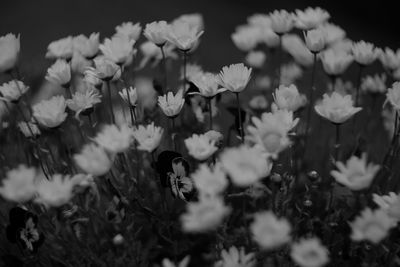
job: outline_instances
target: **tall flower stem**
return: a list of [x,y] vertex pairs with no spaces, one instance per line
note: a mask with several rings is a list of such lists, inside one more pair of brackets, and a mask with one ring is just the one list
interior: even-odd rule
[[277,76],[276,87],[280,87],[279,86],[281,82],[281,69],[283,53],[282,44],[282,34],[279,34],[279,43],[278,60],[278,69]]
[[160,45],[162,46],[159,46],[162,54],[163,70],[164,71],[163,76],[164,81],[163,84],[163,91],[164,93],[168,92],[167,86],[168,88],[167,73],[167,66],[166,57],[164,49],[164,45]]
[[315,81],[316,66],[317,60],[317,53],[314,53],[313,64],[311,76],[311,80],[308,99],[309,101],[309,106],[308,106],[306,122],[305,129],[305,151],[307,147],[309,129],[310,127],[311,117],[311,113],[313,101],[313,97],[315,89],[315,85],[314,87]]
[[208,102],[209,110],[209,130],[212,130],[213,128],[213,123],[212,108],[212,98],[210,97],[211,98],[207,98]]
[[186,93],[186,79],[187,81],[186,77],[187,57],[187,52],[185,49],[183,52],[183,85],[184,93]]
[[175,118],[171,118],[172,122],[172,133],[171,135],[174,147],[174,151],[177,151],[176,137],[175,134],[176,134],[175,131]]
[[340,124],[336,123],[334,124],[336,129],[335,142],[335,147],[334,145],[335,152],[334,157],[335,161],[338,161],[339,159],[340,141]]
[[235,93],[236,95],[237,108],[239,123],[239,131],[241,139],[241,142],[244,143],[244,137],[243,124],[241,115],[240,102],[239,93],[237,92]]
[[115,117],[113,108],[112,99],[112,94],[111,90],[110,81],[107,81],[106,84],[107,89],[106,87],[106,89],[108,93],[109,103],[110,114],[111,118],[111,121],[114,125],[115,123]]
[[359,68],[358,70],[358,74],[356,84],[356,94],[355,105],[358,106],[359,106],[360,102],[359,104],[359,93],[361,84],[361,80],[364,67],[364,65],[358,64]]

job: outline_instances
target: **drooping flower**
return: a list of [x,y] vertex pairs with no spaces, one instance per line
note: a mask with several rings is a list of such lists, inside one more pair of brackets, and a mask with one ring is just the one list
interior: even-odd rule
[[275,11],[269,14],[271,22],[271,28],[275,33],[280,35],[284,34],[288,32],[293,28],[294,24],[294,18],[293,14],[288,12],[285,10],[275,10]]
[[116,29],[116,33],[115,36],[118,36],[125,37],[136,42],[139,38],[141,33],[142,28],[139,22],[134,24],[131,22],[125,22],[120,25],[116,26],[115,31]]
[[219,75],[220,79],[220,85],[231,92],[238,93],[242,92],[246,87],[250,79],[252,70],[251,68],[247,68],[243,63],[238,63],[240,64],[232,64],[228,66],[224,66],[221,71]]
[[102,130],[95,136],[94,140],[98,145],[104,148],[107,152],[114,153],[120,153],[126,151],[130,146],[133,140],[133,133],[131,128],[129,128],[127,124],[124,124],[119,127],[115,125],[108,125],[104,126]]
[[136,88],[134,88],[130,87],[129,89],[125,88],[123,88],[119,94],[124,101],[128,104],[134,107],[135,106],[137,105],[137,99],[138,97]]
[[227,250],[223,249],[221,252],[221,260],[216,263],[214,267],[254,267],[256,264],[256,260],[255,255],[254,253],[250,253],[246,254],[244,248],[242,247],[238,250],[234,245]]
[[84,57],[88,59],[95,57],[98,52],[99,48],[99,33],[92,33],[89,37],[89,38],[82,34],[77,36],[73,38],[73,49],[78,52]]
[[0,100],[2,100],[8,102],[17,102],[23,94],[24,94],[28,91],[29,87],[25,85],[22,81],[14,80],[10,80],[12,81],[7,82],[0,86]]
[[209,98],[213,97],[218,94],[223,92],[227,89],[221,88],[219,90],[219,81],[218,76],[212,73],[204,72],[206,73],[201,73],[198,75],[194,76],[191,82],[193,82],[199,90],[201,95],[204,97]]
[[36,188],[38,195],[36,199],[35,197],[35,202],[42,204],[48,207],[58,207],[68,203],[73,196],[73,189],[75,184],[74,183],[69,176],[64,176],[60,174],[54,174],[50,180],[43,179],[37,183]]
[[308,67],[312,65],[313,63],[314,57],[313,55],[307,47],[304,42],[298,35],[292,34],[287,34],[282,37],[282,48],[292,56],[296,63],[300,64],[301,66]]
[[185,100],[183,97],[183,90],[181,89],[174,95],[171,91],[166,94],[158,97],[158,104],[159,106],[162,110],[165,115],[172,118],[177,116],[181,110],[185,102]]
[[228,181],[225,173],[222,169],[220,164],[217,164],[210,168],[207,164],[201,164],[199,167],[191,176],[194,182],[195,186],[202,196],[209,196],[211,197],[216,196],[224,191],[228,185]]
[[198,160],[203,161],[207,159],[219,149],[215,146],[215,142],[211,140],[205,135],[200,135],[194,134],[189,138],[185,139],[184,142],[188,151],[189,155],[193,157]]
[[296,9],[295,23],[296,27],[303,30],[308,30],[316,28],[323,24],[330,18],[330,14],[325,10],[319,7],[313,8],[309,7],[304,10],[304,11]]
[[50,128],[54,128],[60,125],[65,120],[67,116],[66,109],[66,102],[64,96],[54,96],[48,100],[43,100],[32,107],[34,117],[39,124],[45,127]]
[[320,56],[323,66],[325,72],[329,75],[333,75],[337,76],[343,74],[351,63],[353,62],[353,56],[345,52],[338,50],[329,49],[321,53]]
[[35,137],[41,134],[41,132],[37,124],[33,122],[26,122],[22,121],[18,123],[18,127],[25,137]]
[[394,82],[391,89],[390,87],[387,91],[386,95],[386,99],[385,103],[388,102],[391,104],[394,109],[399,110],[400,108],[400,82]]
[[263,64],[264,65],[266,58],[266,56],[264,52],[260,51],[251,51],[246,55],[245,60],[247,64],[248,65],[253,68],[262,68]]
[[47,71],[46,80],[59,85],[64,86],[68,85],[71,79],[71,69],[70,65],[66,60],[62,59],[58,59]]
[[378,51],[372,43],[370,43],[363,41],[359,41],[361,42],[354,43],[352,47],[352,51],[354,59],[356,62],[362,65],[370,65],[378,57],[379,53]]
[[331,175],[334,177],[337,182],[342,184],[352,190],[360,190],[368,188],[380,167],[371,163],[367,165],[367,161],[366,154],[363,154],[361,158],[353,156],[346,162],[346,165],[341,162],[336,162],[336,166],[339,171],[335,170],[331,171]]
[[133,131],[133,135],[135,139],[138,143],[138,149],[150,152],[150,153],[154,151],[159,145],[160,144],[163,133],[163,129],[154,125],[154,121],[152,123],[146,126],[140,125],[135,129]]
[[319,267],[323,266],[329,262],[329,253],[327,249],[322,245],[319,239],[314,237],[314,238],[305,239],[301,239],[295,243],[291,245],[291,251],[290,255],[293,260],[297,264],[302,267]]
[[36,171],[34,168],[30,168],[23,165],[19,165],[18,167],[7,172],[6,178],[2,180],[2,185],[0,188],[0,195],[5,199],[9,201],[18,202],[18,203],[25,202],[31,200],[34,196],[36,192],[36,188],[34,183],[36,176]]
[[351,95],[347,95],[343,96],[337,92],[333,92],[330,96],[328,94],[324,94],[322,100],[314,107],[316,112],[321,116],[333,123],[339,124],[343,123],[353,116],[356,113],[363,109],[362,108],[353,106],[353,101]]
[[376,93],[382,93],[386,92],[387,89],[386,84],[386,76],[384,73],[380,75],[376,74],[373,76],[367,76],[362,79],[361,88],[364,92],[367,92],[375,94]]
[[204,32],[197,27],[192,27],[188,22],[182,21],[177,21],[168,26],[168,30],[167,32],[166,39],[174,45],[179,49],[183,51],[188,51],[194,48],[199,38]]
[[304,33],[305,43],[308,49],[313,53],[317,53],[321,51],[325,48],[326,41],[325,40],[325,32],[318,28],[317,29],[313,29],[308,31]]
[[105,150],[101,147],[95,144],[91,143],[92,144],[87,144],[83,147],[82,151],[78,154],[74,155],[74,160],[77,165],[85,172],[94,176],[100,176],[106,174],[110,169],[113,163],[113,160],[112,156],[108,155]]
[[302,94],[300,94],[297,88],[294,84],[292,84],[289,86],[280,85],[278,89],[276,89],[274,94],[273,95],[274,100],[275,104],[280,108],[278,109],[287,109],[288,111],[292,111],[294,112],[306,104],[307,100],[305,96]]
[[54,41],[49,44],[47,49],[46,58],[57,59],[61,58],[62,59],[69,59],[72,57],[73,51],[73,40],[72,36],[69,36],[64,38]]
[[[105,57],[111,60],[118,65],[128,65],[132,60],[133,54],[134,56],[134,51],[133,47],[136,41],[128,38],[129,37],[118,35],[114,35],[111,39],[107,38],[105,39],[104,43],[99,45],[99,49],[101,50]],[[96,66],[97,68],[97,63]]]
[[154,22],[147,24],[144,30],[144,35],[149,41],[153,43],[157,46],[162,46],[166,43],[167,39],[166,39],[168,31],[168,25],[166,21],[154,21]]
[[68,108],[72,110],[76,113],[75,116],[78,120],[80,114],[93,108],[95,104],[100,103],[101,103],[101,96],[96,89],[92,88],[90,88],[82,92],[76,91],[73,95],[71,99],[69,99],[66,101]]
[[291,240],[290,234],[291,228],[290,224],[287,220],[283,218],[279,218],[273,213],[269,211],[259,212],[254,215],[254,222],[250,226],[250,230],[253,236],[253,238],[262,249],[272,249],[277,248],[283,245]]
[[13,34],[9,33],[9,34],[0,37],[0,73],[9,71],[13,69],[17,63],[19,57],[20,47],[20,35],[16,36]]

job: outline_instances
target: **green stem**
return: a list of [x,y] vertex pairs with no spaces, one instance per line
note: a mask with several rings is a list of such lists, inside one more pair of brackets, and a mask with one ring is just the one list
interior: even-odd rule
[[106,84],[106,88],[107,86],[106,90],[108,91],[109,105],[110,112],[111,116],[111,120],[112,124],[115,124],[115,117],[113,108],[112,99],[112,94],[111,90],[110,81],[107,81]]
[[240,102],[239,94],[238,92],[234,94],[236,94],[237,109],[239,122],[239,131],[241,139],[241,142],[244,143],[244,137],[243,124],[241,115]]
[[163,74],[164,82],[163,91],[164,93],[168,92],[167,86],[168,88],[167,75],[167,66],[166,57],[164,49],[164,45],[162,46],[160,46],[161,51],[162,55],[162,59],[164,70],[164,76]]

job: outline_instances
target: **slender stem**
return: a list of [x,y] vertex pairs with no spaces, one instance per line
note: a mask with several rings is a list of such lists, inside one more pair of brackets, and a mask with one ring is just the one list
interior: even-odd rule
[[242,144],[243,142],[244,144],[244,137],[243,124],[241,115],[240,102],[239,94],[238,92],[234,94],[236,94],[237,109],[239,122],[239,130]]
[[186,92],[186,71],[187,55],[187,51],[183,51],[183,77],[184,75],[183,80],[183,88],[185,94]]
[[305,129],[305,152],[307,148],[308,138],[308,134],[310,129],[311,119],[311,112],[313,105],[313,97],[315,89],[314,83],[315,83],[316,64],[317,62],[317,53],[314,53],[313,64],[312,70],[310,87],[309,92],[309,104],[307,114]]
[[109,105],[110,112],[111,116],[111,121],[114,125],[115,123],[115,117],[113,108],[112,99],[112,94],[111,90],[110,81],[107,81],[106,84],[106,88],[107,86],[106,90],[108,91]]
[[213,123],[212,108],[212,98],[208,98],[209,114],[209,130],[212,130],[213,128]]
[[340,124],[335,124],[336,131],[335,144],[335,161],[338,161],[339,159],[340,140]]
[[361,82],[362,74],[364,66],[360,64],[358,64],[359,66],[357,81],[356,86],[356,98],[355,105],[358,106],[359,106],[359,94]]
[[160,49],[162,54],[162,59],[164,70],[164,76],[163,74],[164,82],[163,91],[164,93],[168,92],[167,86],[168,88],[167,75],[167,66],[166,57],[164,49],[164,45],[162,45],[161,47],[160,45]]
[[282,35],[278,35],[279,37],[279,49],[278,54],[279,52],[278,57],[278,65],[277,82],[277,86],[278,88],[281,82],[281,73],[282,57],[283,53],[282,44]]
[[171,133],[173,143],[174,145],[174,151],[177,151],[176,137],[175,134],[175,118],[171,118],[172,120],[172,135]]

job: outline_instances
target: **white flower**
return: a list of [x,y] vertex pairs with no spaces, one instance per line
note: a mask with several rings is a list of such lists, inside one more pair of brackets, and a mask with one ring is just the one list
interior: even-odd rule
[[278,109],[288,109],[286,110],[291,111],[295,112],[301,107],[305,105],[307,101],[306,97],[302,94],[300,94],[297,88],[294,84],[292,84],[289,86],[280,85],[278,89],[275,90],[275,93],[273,93],[273,96],[275,104],[280,108]]
[[343,123],[353,116],[356,113],[363,109],[362,108],[353,106],[353,101],[351,95],[347,95],[343,96],[337,92],[333,92],[330,96],[328,94],[324,94],[322,99],[314,108],[317,113],[321,116],[325,118],[333,123],[339,124]]
[[399,200],[399,198],[397,194],[393,192],[389,192],[389,194],[387,195],[383,195],[381,196],[376,194],[372,194],[373,196],[373,201],[378,205],[380,209],[387,211],[389,210],[391,206]]
[[305,42],[307,47],[311,52],[316,53],[317,53],[324,49],[326,44],[325,39],[325,32],[318,28],[317,29],[313,29],[308,31],[304,33]]
[[59,126],[66,119],[67,115],[65,111],[66,107],[66,102],[64,96],[54,96],[48,100],[43,100],[32,107],[33,115],[38,123],[44,127],[53,128]]
[[250,109],[251,108],[255,110],[266,110],[268,106],[268,102],[265,96],[263,95],[256,95],[258,96],[254,96],[249,102]]
[[352,47],[352,51],[354,58],[354,60],[358,63],[362,65],[368,65],[372,63],[378,57],[379,53],[378,51],[372,43],[370,43],[363,41],[359,41],[361,42],[354,43]]
[[109,156],[103,148],[92,143],[84,146],[80,154],[75,154],[74,159],[75,163],[84,171],[89,174],[96,176],[100,176],[106,174],[110,169],[113,163],[113,159]]
[[199,38],[205,31],[200,30],[196,27],[191,27],[191,25],[184,21],[177,21],[171,25],[168,25],[168,29],[166,39],[174,45],[179,49],[183,51],[188,51],[195,47],[197,43]]
[[70,82],[71,78],[71,69],[70,65],[66,60],[62,59],[58,59],[47,71],[46,80],[47,80],[51,82],[62,86],[66,86]]
[[303,73],[303,71],[301,67],[298,64],[294,63],[289,63],[282,66],[281,67],[281,79],[280,84],[289,86],[290,85],[294,83],[297,80],[302,77]]
[[251,67],[256,68],[262,68],[263,64],[264,65],[266,58],[266,56],[264,52],[260,51],[252,51],[248,53],[245,58],[246,63]]
[[147,24],[144,30],[144,36],[151,42],[158,46],[162,46],[167,42],[166,38],[168,30],[168,25],[166,21],[154,21],[154,22]]
[[[154,67],[159,64],[163,57],[162,54],[160,47],[149,41],[142,43],[139,48],[142,54],[143,54],[143,58],[139,64],[139,68],[141,68],[145,67],[148,62],[151,62],[151,66]],[[166,60],[167,58],[176,59],[178,56],[175,51],[175,47],[171,44],[169,42],[162,46]]]
[[119,35],[114,35],[111,39],[107,38],[105,39],[104,43],[99,45],[99,49],[103,52],[104,56],[108,58],[118,65],[128,65],[132,60],[133,54],[134,56],[134,51],[133,47],[135,43],[135,40],[129,39],[125,36]]
[[[198,75],[204,74],[203,73],[202,67],[196,64],[192,64],[188,63],[186,67],[186,78],[188,81],[192,81]],[[183,67],[181,70],[181,77],[179,78],[183,79],[184,78]]]
[[293,14],[289,13],[285,10],[275,10],[275,11],[269,14],[271,22],[271,28],[276,34],[280,34],[281,35],[288,32],[293,28],[294,24],[294,19]]
[[68,108],[76,112],[75,116],[78,120],[80,113],[85,111],[94,107],[95,104],[100,103],[101,103],[101,96],[96,89],[92,88],[88,89],[83,92],[78,91],[73,94],[72,98],[66,101]]
[[[399,110],[400,108],[400,82],[394,82],[391,89],[390,87],[387,91],[386,95],[386,99],[385,103],[388,102],[392,105],[394,109]],[[1,92],[1,88],[0,90]]]
[[215,264],[215,267],[252,267],[256,266],[256,261],[255,254],[253,253],[246,254],[243,247],[241,247],[239,251],[234,245],[227,250],[223,249],[221,252],[221,260]]
[[289,242],[291,239],[290,235],[291,227],[289,223],[286,219],[282,218],[281,219],[277,218],[275,214],[269,211],[259,212],[254,215],[254,222],[250,226],[250,230],[253,236],[253,238],[261,248],[266,249],[272,249],[277,248]]
[[188,265],[190,260],[190,256],[187,256],[184,258],[176,265],[168,259],[163,259],[162,263],[162,267],[187,267]]
[[140,124],[138,128],[133,130],[133,135],[135,139],[138,143],[138,149],[150,152],[153,152],[159,145],[160,144],[163,133],[163,129],[160,127],[156,127],[153,121],[152,123],[146,126],[141,125]]
[[185,22],[183,23],[188,23],[191,28],[196,28],[199,30],[203,30],[204,28],[204,21],[202,15],[199,13],[193,13],[191,14],[184,14],[176,18],[172,21],[172,24],[179,23]]
[[177,116],[181,110],[185,102],[185,100],[183,97],[183,91],[181,88],[174,96],[172,92],[168,92],[167,94],[158,97],[158,104],[160,108],[161,108],[165,115],[172,118]]
[[13,69],[17,63],[19,57],[20,47],[20,35],[16,36],[13,34],[9,33],[9,34],[0,37],[0,73],[3,72],[9,71]]
[[363,154],[361,158],[354,156],[347,160],[346,165],[341,162],[336,162],[336,166],[339,171],[335,170],[331,170],[331,174],[337,182],[344,185],[352,190],[360,190],[365,189],[369,187],[373,179],[380,168],[379,166],[371,163],[367,165],[367,161],[366,154]]
[[375,210],[371,210],[370,208],[367,208],[362,211],[360,216],[356,217],[354,221],[350,223],[352,230],[351,239],[355,241],[361,241],[366,240],[376,244],[380,242],[388,235],[389,231],[393,226],[393,219],[383,210],[379,209]]
[[127,103],[132,106],[136,106],[137,104],[137,99],[138,97],[136,88],[134,88],[130,87],[129,89],[123,88],[119,94],[123,100]]
[[225,190],[228,185],[228,181],[224,172],[219,164],[214,165],[211,169],[207,164],[201,164],[197,170],[191,176],[194,182],[195,186],[198,190],[202,196],[209,196],[213,197],[221,193]]
[[14,80],[12,80],[0,86],[0,100],[3,100],[7,102],[17,102],[23,94],[24,94],[28,91],[29,87],[25,85],[22,81]]
[[298,35],[293,34],[289,34],[282,37],[282,45],[283,49],[289,53],[297,63],[305,67],[310,67],[313,63],[314,57],[313,55],[307,47],[304,42]]
[[46,58],[58,58],[69,59],[72,57],[73,51],[73,40],[72,36],[69,36],[64,38],[54,41],[49,44],[47,49]]
[[205,135],[212,141],[213,141],[217,144],[221,142],[222,140],[223,142],[223,135],[219,132],[214,130],[210,130],[203,134]]
[[291,251],[290,255],[295,263],[302,267],[319,267],[323,266],[329,262],[329,253],[327,249],[323,246],[318,238],[310,238],[308,239],[301,239],[295,243],[291,245]]
[[242,51],[247,52],[255,48],[256,46],[260,40],[261,33],[258,27],[250,26],[243,26],[237,28],[235,33],[231,34],[231,38],[234,43],[236,47]]
[[250,79],[252,70],[251,68],[247,68],[243,63],[238,63],[240,64],[232,64],[228,66],[224,66],[221,71],[219,75],[220,79],[220,85],[224,87],[226,89],[230,91],[235,93],[239,93],[243,91],[247,85]]
[[132,22],[125,22],[120,25],[116,26],[115,31],[116,29],[116,36],[120,36],[125,37],[136,42],[139,38],[141,33],[142,28],[140,24],[140,23],[133,24]]
[[130,146],[133,140],[133,134],[132,129],[127,126],[129,125],[124,124],[119,127],[115,125],[108,125],[104,126],[101,132],[97,134],[94,140],[98,145],[102,147],[107,151],[111,153],[120,153],[126,151]]
[[386,76],[384,73],[380,75],[376,74],[373,76],[367,76],[362,79],[361,88],[364,92],[375,93],[382,93],[386,92],[387,89],[386,84]]
[[393,70],[400,68],[400,49],[396,49],[398,50],[395,52],[391,49],[387,47],[386,46],[385,50],[380,49],[378,53],[379,58],[383,66],[388,69]]
[[251,148],[243,144],[242,146],[234,148],[228,148],[223,151],[220,157],[220,160],[223,168],[227,173],[232,180],[234,184],[238,186],[243,187],[249,186],[268,176],[272,167],[272,163],[264,156],[262,154],[260,150],[255,148]]
[[33,198],[36,192],[36,188],[34,183],[36,176],[36,170],[33,168],[29,168],[23,165],[19,165],[18,167],[7,172],[6,178],[2,180],[2,185],[0,188],[0,195],[5,199],[9,201],[20,202],[24,202],[28,201]]
[[[120,78],[121,74],[121,69],[115,62],[108,58],[104,56],[97,56],[94,60],[95,69],[89,68],[90,72],[90,76],[95,76],[104,81],[111,80],[116,80]],[[85,75],[85,79],[88,81],[93,81],[93,79],[86,79],[86,72]],[[94,83],[91,84],[95,85]]]
[[69,176],[64,177],[60,174],[55,174],[49,180],[42,178],[42,180],[37,183],[36,187],[38,195],[34,202],[43,204],[47,207],[59,207],[63,205],[68,203],[73,196],[73,188],[75,184]]
[[200,73],[192,78],[191,82],[193,82],[199,90],[201,95],[204,97],[209,98],[213,97],[218,94],[223,92],[227,90],[223,88],[218,89],[219,85],[219,81],[218,76],[212,73],[205,72],[207,73]]
[[324,24],[319,26],[318,28],[324,31],[325,39],[327,45],[331,46],[337,43],[339,43],[346,37],[346,33],[343,29],[336,25],[331,23],[326,23]]
[[324,24],[330,17],[330,15],[326,10],[322,9],[319,7],[313,8],[309,7],[304,10],[304,11],[296,9],[295,23],[297,28],[304,30],[309,30],[317,27]]
[[189,138],[185,139],[184,142],[188,151],[189,155],[193,157],[198,160],[203,161],[207,159],[219,149],[215,146],[215,142],[210,140],[206,135],[200,135],[194,134]]
[[353,56],[345,52],[338,50],[329,49],[320,54],[320,56],[323,66],[325,72],[330,75],[335,75],[335,76],[343,74],[351,63],[353,62]]
[[98,53],[99,47],[99,33],[92,33],[89,37],[89,38],[82,34],[77,36],[73,38],[73,49],[78,52],[84,57],[89,59],[94,57]]
[[92,60],[86,58],[78,52],[76,51],[74,51],[71,61],[70,60],[71,71],[80,74],[85,74],[83,73],[87,70],[85,69],[92,67]]
[[[35,137],[41,134],[41,132],[37,124],[32,122],[19,122],[18,125],[18,127],[20,130],[24,135],[26,137]],[[32,135],[33,133],[33,136]]]
[[214,198],[202,198],[197,202],[189,202],[186,207],[187,211],[180,217],[183,229],[186,232],[204,232],[216,229],[220,224],[224,218],[226,216],[230,213],[231,209],[224,204],[221,198],[216,197]]

